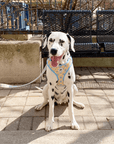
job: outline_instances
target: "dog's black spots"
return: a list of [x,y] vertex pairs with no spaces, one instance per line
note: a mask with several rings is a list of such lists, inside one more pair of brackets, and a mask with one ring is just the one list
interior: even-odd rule
[[65,94],[63,93],[67,90],[66,89],[62,92],[60,93],[63,94]]
[[55,90],[55,94],[58,95],[58,94]]
[[46,35],[48,39],[49,35],[50,37],[51,32]]
[[55,87],[57,90],[59,89],[55,86]]
[[68,91],[67,93],[68,97],[70,97],[70,93]]
[[54,42],[56,40],[51,38],[50,37],[49,42]]
[[58,83],[58,80],[55,82]]
[[70,102],[69,98],[68,100],[68,104]]
[[71,79],[71,76],[68,76],[69,79]]
[[64,94],[65,90],[62,92],[60,93],[63,94]]
[[52,85],[51,81],[50,84],[51,85]]
[[52,89],[52,92],[54,92],[54,89]]
[[51,96],[52,100],[56,97],[52,96]]
[[64,60],[65,56],[65,54],[63,57]]
[[54,103],[56,107],[58,105],[56,101],[55,103]]
[[71,38],[69,34],[67,34],[67,37],[71,43]]
[[63,46],[62,42],[61,45],[62,46]]
[[65,41],[60,39],[59,42],[60,43],[64,43]]
[[70,75],[70,73],[67,74]]

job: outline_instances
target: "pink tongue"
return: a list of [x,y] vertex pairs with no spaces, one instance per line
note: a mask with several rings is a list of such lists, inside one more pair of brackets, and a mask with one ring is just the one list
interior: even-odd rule
[[52,56],[51,59],[51,64],[54,68],[55,67],[58,65],[57,61],[61,61],[60,60],[62,56],[63,55],[59,56]]

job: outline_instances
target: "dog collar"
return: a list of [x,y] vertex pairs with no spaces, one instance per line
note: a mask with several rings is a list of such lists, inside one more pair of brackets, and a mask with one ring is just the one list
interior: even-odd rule
[[49,57],[47,60],[47,65],[50,70],[56,75],[58,83],[57,81],[57,85],[60,86],[64,86],[64,80],[65,76],[72,65],[73,61],[72,63],[72,57],[70,57],[65,64],[58,65],[57,67],[52,67],[51,63],[51,59]]

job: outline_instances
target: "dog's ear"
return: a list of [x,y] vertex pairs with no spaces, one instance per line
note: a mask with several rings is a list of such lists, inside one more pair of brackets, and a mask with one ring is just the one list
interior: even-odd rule
[[73,52],[75,52],[74,45],[75,41],[73,37],[71,37],[67,32],[67,36],[70,42],[70,46]]
[[45,38],[44,36],[42,47],[43,49],[47,47],[48,37],[50,36],[51,32],[49,34],[45,35]]

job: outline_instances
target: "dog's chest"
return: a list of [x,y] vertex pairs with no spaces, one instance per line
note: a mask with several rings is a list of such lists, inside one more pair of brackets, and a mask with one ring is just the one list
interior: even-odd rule
[[[60,66],[60,63],[57,67],[53,67],[51,64],[51,60],[49,58],[47,61],[48,71],[47,75],[48,73],[47,77],[48,75],[51,82],[52,80],[54,83],[54,79],[56,84],[57,83],[58,86],[64,87],[65,83],[64,82],[65,77],[69,70],[72,65],[72,58],[70,57],[65,64],[61,64]],[[53,77],[56,76],[56,78]]]
[[64,86],[60,87],[62,86],[55,86],[54,93],[55,91],[55,96],[54,94],[55,98],[55,101],[59,104],[68,102],[67,91],[67,90],[66,86],[62,87]]

